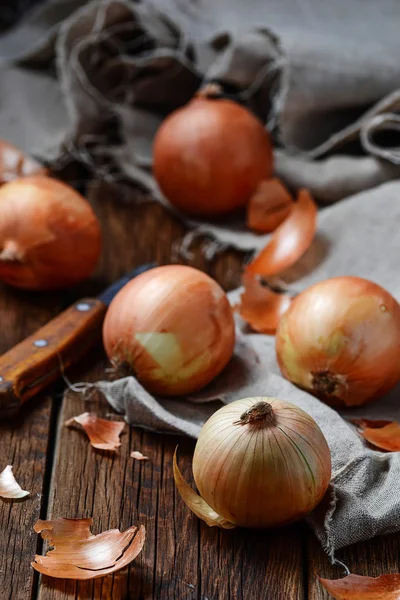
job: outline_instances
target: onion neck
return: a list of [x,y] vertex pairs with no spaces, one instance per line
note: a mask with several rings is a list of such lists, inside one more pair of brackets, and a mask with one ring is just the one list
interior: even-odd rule
[[19,264],[23,262],[23,253],[16,242],[10,240],[5,243],[3,247],[0,251],[0,262],[7,263],[19,263]]
[[276,423],[275,415],[271,404],[265,401],[259,401],[241,415],[239,420],[234,424],[244,425],[246,424],[263,426],[272,425]]
[[210,98],[221,98],[223,95],[223,89],[221,85],[217,83],[209,83],[196,92],[196,98],[201,98],[205,99]]

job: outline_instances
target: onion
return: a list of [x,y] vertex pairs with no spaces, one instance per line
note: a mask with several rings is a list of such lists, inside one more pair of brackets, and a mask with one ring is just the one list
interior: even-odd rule
[[[196,446],[193,459],[193,472],[196,484],[204,505],[201,509],[207,517],[210,525],[215,524],[226,527],[226,523],[210,523],[210,507],[218,516],[238,526],[263,528],[283,525],[297,520],[308,514],[320,501],[326,492],[331,477],[331,460],[328,445],[320,429],[312,417],[293,404],[274,398],[248,398],[231,403],[215,412],[202,428]],[[198,515],[201,502],[194,506]]]
[[190,215],[209,216],[221,215],[244,206],[257,188],[259,182],[271,176],[273,169],[273,158],[271,142],[268,133],[260,121],[246,109],[233,101],[208,97],[207,87],[204,92],[199,94],[188,104],[172,113],[163,123],[157,133],[154,144],[153,165],[155,177],[162,191],[172,205]]
[[235,339],[233,315],[227,297],[219,285],[207,275],[191,267],[176,265],[170,265],[153,269],[140,275],[126,285],[113,300],[106,315],[103,331],[103,338],[106,351],[113,364],[127,364],[146,388],[155,393],[166,395],[182,395],[199,390],[220,373],[232,356]]
[[20,288],[33,289],[53,289],[69,287],[88,277],[93,271],[101,253],[101,234],[99,224],[91,207],[79,193],[69,186],[59,181],[43,176],[32,176],[10,182],[0,187],[0,279],[6,283]]
[[297,385],[309,391],[333,406],[357,406],[379,397],[392,388],[400,379],[400,307],[396,300],[384,289],[370,281],[355,277],[338,277],[318,283],[296,297],[281,319],[276,338],[277,358],[284,376]]

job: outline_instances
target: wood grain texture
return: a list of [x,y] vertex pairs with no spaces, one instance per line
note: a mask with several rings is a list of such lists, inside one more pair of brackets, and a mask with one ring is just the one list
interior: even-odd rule
[[102,324],[107,308],[102,302],[94,298],[85,298],[73,304],[57,316],[0,357],[0,417],[14,413],[20,408],[22,404],[43,390],[52,382],[59,378],[62,371],[74,364],[87,353],[90,347],[101,339]]
[[[180,465],[184,475],[192,484],[191,461],[194,445],[192,441],[167,435],[159,435],[128,428],[122,436],[120,451],[115,455],[95,451],[81,432],[62,426],[67,419],[86,410],[111,418],[120,419],[102,398],[93,393],[86,401],[82,396],[68,392],[61,410],[47,518],[93,516],[95,533],[114,527],[125,528],[133,524],[144,524],[147,531],[147,538],[143,552],[129,568],[100,580],[79,582],[42,578],[38,596],[39,600],[59,600],[95,598],[105,600],[185,599],[208,600],[264,600],[303,600],[302,529],[296,527],[277,532],[221,531],[210,529],[191,514],[175,490],[172,473],[172,458],[175,447],[179,442]],[[116,201],[115,190],[104,188],[93,193],[93,200],[102,223],[106,247],[94,286],[100,288],[140,263],[156,260],[160,263],[179,261],[179,240],[183,233],[182,227],[170,218],[161,207],[144,205],[138,208]],[[227,288],[238,285],[241,261],[231,253],[220,258],[211,265],[207,265],[200,248],[191,249],[190,264],[207,270]],[[75,374],[74,380],[84,381],[104,378],[107,363],[101,352],[98,357],[92,354]],[[150,459],[144,462],[135,461],[129,457],[131,450],[139,450]]]
[[[208,527],[191,514],[175,490],[172,474],[172,458],[175,447],[179,443],[179,464],[186,479],[193,484],[191,461],[194,443],[182,437],[154,434],[126,427],[121,439],[122,445],[116,454],[97,451],[90,446],[84,433],[64,426],[65,420],[84,411],[93,411],[104,417],[120,420],[103,398],[89,390],[85,397],[69,391],[62,402],[59,415],[48,397],[31,400],[19,418],[10,423],[0,422],[0,469],[12,463],[18,482],[32,493],[28,500],[12,503],[0,500],[0,597],[4,600],[279,600],[328,600],[328,594],[319,584],[316,576],[343,577],[343,568],[331,566],[314,535],[303,525],[267,532],[244,530],[223,531]],[[93,202],[102,223],[105,247],[101,263],[93,278],[64,294],[33,294],[0,288],[0,315],[2,326],[0,351],[4,352],[45,323],[64,307],[84,296],[93,296],[136,265],[154,260],[160,263],[185,262],[179,252],[184,229],[159,206],[145,204],[135,209],[127,200],[136,192],[127,186],[121,190],[104,186],[93,189]],[[147,539],[143,552],[130,567],[113,575],[90,582],[65,581],[36,576],[29,565],[37,549],[41,552],[41,543],[31,529],[36,519],[50,517],[94,517],[93,533],[116,527],[124,529],[133,524],[145,524]],[[400,570],[400,535],[394,535],[369,541],[338,552],[337,556],[355,573],[374,576]],[[208,265],[204,257],[200,241],[184,253],[186,262],[206,270],[227,288],[238,285],[242,256],[227,252]],[[74,381],[93,381],[114,375],[105,372],[110,366],[100,346],[84,356],[70,378]],[[150,457],[148,461],[138,462],[129,457],[134,449]]]
[[[49,396],[35,398],[29,407],[18,418],[8,422],[0,421],[0,471],[8,464],[13,466],[14,474],[23,488],[30,491],[30,496],[22,501],[13,502],[0,499],[0,600],[28,600],[35,591],[35,575],[29,564],[35,552],[37,541],[32,529],[33,525],[40,516],[45,504],[46,483],[45,476],[52,421],[51,416],[51,400]],[[60,308],[60,299],[56,295],[26,294],[0,286],[0,321],[1,325],[0,346],[0,353],[4,352],[52,318]]]
[[[355,544],[347,548],[338,551],[336,555],[338,560],[344,563],[352,573],[367,576],[376,577],[383,574],[400,572],[400,534],[383,536],[361,543]],[[332,579],[344,577],[346,573],[340,566],[332,566],[326,555],[322,551],[316,537],[310,534],[308,542],[309,588],[309,600],[327,600],[331,598],[327,591],[318,583],[317,575]]]

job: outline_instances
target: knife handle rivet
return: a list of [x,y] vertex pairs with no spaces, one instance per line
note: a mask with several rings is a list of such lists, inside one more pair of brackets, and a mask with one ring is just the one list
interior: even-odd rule
[[90,310],[91,306],[89,303],[81,302],[76,305],[76,309],[81,312],[85,312],[89,310]]
[[39,347],[44,347],[48,345],[48,341],[44,339],[39,339],[33,342],[34,347],[35,346],[41,348]]

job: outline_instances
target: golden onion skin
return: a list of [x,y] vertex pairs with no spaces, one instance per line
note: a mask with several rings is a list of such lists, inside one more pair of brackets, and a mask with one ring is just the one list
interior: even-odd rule
[[33,175],[11,181],[0,187],[0,280],[9,285],[23,289],[36,290],[50,290],[67,288],[84,280],[92,274],[100,257],[102,244],[100,225],[90,204],[75,189],[63,182],[41,175]]
[[139,381],[151,392],[162,395],[184,395],[201,389],[219,374],[232,357],[235,341],[234,320],[229,302],[223,290],[214,280],[204,273],[191,267],[180,265],[169,265],[152,269],[140,275],[126,285],[113,300],[106,315],[103,330],[103,341],[108,356],[114,364],[124,363],[131,367]]
[[[331,460],[329,448],[322,432],[312,417],[293,404],[274,398],[248,398],[234,402],[218,410],[203,427],[196,445],[193,461],[193,471],[196,484],[202,498],[220,515],[238,526],[258,528],[267,528],[281,526],[295,521],[310,513],[323,497],[329,485],[331,474]],[[248,411],[257,413],[265,405],[269,406],[268,414],[247,421],[243,417]]]
[[400,307],[397,301],[385,290],[377,284],[361,278],[348,276],[329,279],[312,286],[296,297],[280,321],[276,337],[276,349],[278,362],[284,376],[298,386],[312,393],[332,406],[357,406],[378,398],[393,388],[400,379]]

